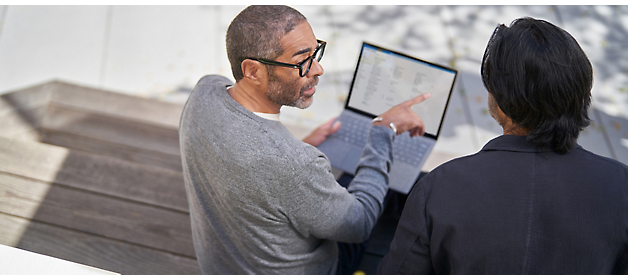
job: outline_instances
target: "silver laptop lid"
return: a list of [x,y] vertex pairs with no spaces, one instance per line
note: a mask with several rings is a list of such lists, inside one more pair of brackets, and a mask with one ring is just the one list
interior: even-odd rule
[[457,75],[457,70],[423,60],[364,42],[362,47],[345,106],[345,108],[372,118],[383,113],[392,107],[402,102],[424,93],[431,93],[430,98],[412,108],[423,120],[425,124],[425,136],[436,139],[439,134]]

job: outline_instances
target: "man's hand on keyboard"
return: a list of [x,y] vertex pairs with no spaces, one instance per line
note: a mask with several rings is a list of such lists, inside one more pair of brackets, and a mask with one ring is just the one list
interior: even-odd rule
[[410,135],[411,137],[423,135],[425,130],[423,120],[410,108],[414,105],[421,103],[431,96],[429,93],[425,93],[397,105],[380,115],[381,121],[377,121],[373,122],[373,125],[377,125],[390,127],[390,124],[393,123],[398,135],[406,131],[410,131]]
[[336,122],[336,117],[315,129],[311,134],[305,137],[302,141],[316,147],[322,143],[328,136],[334,133],[339,130],[341,125],[340,122]]

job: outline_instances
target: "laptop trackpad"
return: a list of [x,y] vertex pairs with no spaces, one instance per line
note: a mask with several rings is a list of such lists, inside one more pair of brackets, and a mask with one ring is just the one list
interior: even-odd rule
[[362,154],[362,149],[357,148],[355,147],[351,147],[348,153],[343,160],[342,159],[341,165],[339,168],[351,174],[355,174],[356,169]]

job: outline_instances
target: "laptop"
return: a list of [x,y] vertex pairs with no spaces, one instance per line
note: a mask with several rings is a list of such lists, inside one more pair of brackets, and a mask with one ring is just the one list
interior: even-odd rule
[[457,75],[457,70],[420,59],[394,51],[363,42],[344,110],[337,119],[342,123],[340,130],[328,137],[318,148],[328,157],[332,166],[355,176],[357,166],[367,139],[372,119],[394,106],[421,94],[430,92],[431,97],[425,101],[411,107],[422,119],[426,127],[424,136],[410,138],[409,131],[396,136],[393,142],[393,160],[389,176],[389,188],[404,194],[408,193],[419,177],[422,168],[438,138]]

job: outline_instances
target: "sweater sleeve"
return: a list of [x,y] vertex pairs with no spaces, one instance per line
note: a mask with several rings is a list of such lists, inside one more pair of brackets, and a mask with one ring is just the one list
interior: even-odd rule
[[391,152],[393,131],[385,127],[373,126],[369,132],[369,138],[358,167],[358,171],[353,181],[347,189],[339,185],[331,173],[331,167],[326,157],[321,153],[298,171],[290,190],[283,193],[291,197],[285,200],[295,202],[286,204],[289,209],[284,209],[284,214],[289,218],[291,223],[301,235],[308,237],[312,236],[322,239],[327,239],[344,242],[362,242],[368,238],[379,216],[383,210],[382,203],[387,190],[388,172],[392,156]]

